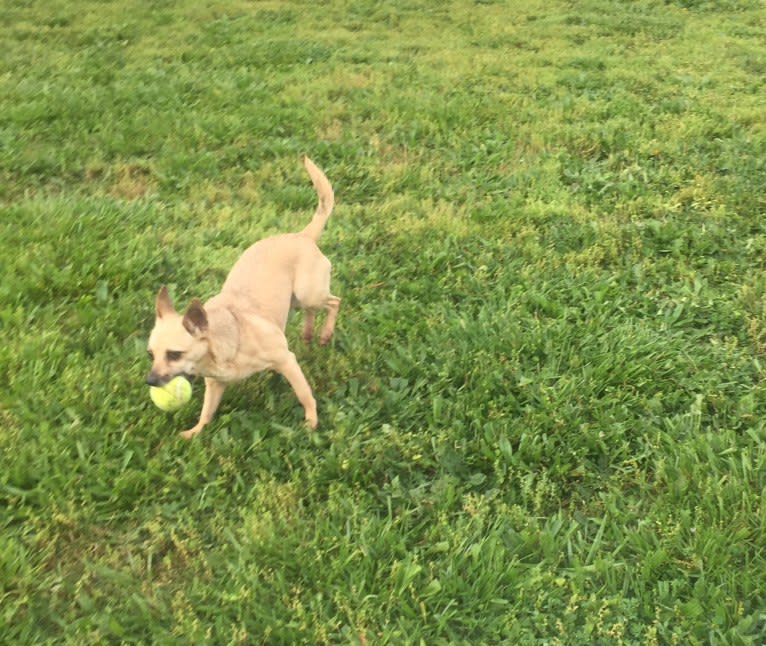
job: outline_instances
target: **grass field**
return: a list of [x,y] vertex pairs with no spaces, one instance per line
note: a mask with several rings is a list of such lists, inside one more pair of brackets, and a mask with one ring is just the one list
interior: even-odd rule
[[[4,644],[762,644],[766,639],[766,189],[766,7],[754,0],[339,1],[8,0],[0,5],[0,637]],[[192,405],[171,416],[154,409],[143,381],[149,365],[145,350],[157,287],[166,282],[178,303],[214,294],[240,251],[262,235],[301,228],[313,212],[315,196],[299,161],[308,152],[333,181],[338,204],[320,244],[334,263],[334,291],[344,299],[332,347],[303,346],[296,313],[288,335],[319,401],[319,429],[304,428],[301,409],[283,378],[266,372],[227,390],[218,418],[190,443],[176,435],[197,420],[203,387],[197,382]]]

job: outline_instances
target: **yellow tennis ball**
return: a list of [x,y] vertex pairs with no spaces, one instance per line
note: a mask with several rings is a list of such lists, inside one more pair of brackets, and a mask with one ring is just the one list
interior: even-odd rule
[[172,412],[179,409],[190,400],[192,393],[192,387],[190,382],[183,376],[176,376],[161,387],[150,387],[150,397],[156,406],[162,410],[168,412]]

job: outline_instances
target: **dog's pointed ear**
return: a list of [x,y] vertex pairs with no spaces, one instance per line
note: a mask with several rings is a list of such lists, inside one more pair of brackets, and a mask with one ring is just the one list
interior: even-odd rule
[[156,318],[161,319],[165,316],[175,312],[173,305],[168,293],[167,287],[164,284],[159,290],[156,299],[155,308]]
[[188,307],[183,318],[183,326],[192,336],[196,336],[207,331],[208,327],[208,319],[202,303],[198,298],[194,298]]

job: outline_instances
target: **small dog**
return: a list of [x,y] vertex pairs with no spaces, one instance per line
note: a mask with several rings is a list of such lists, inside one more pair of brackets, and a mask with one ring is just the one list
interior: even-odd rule
[[153,364],[145,382],[158,387],[180,374],[200,375],[205,378],[204,400],[199,420],[195,426],[180,435],[187,439],[193,437],[213,418],[227,384],[244,379],[256,372],[271,369],[281,373],[289,382],[303,407],[308,425],[314,429],[318,422],[316,404],[312,391],[293,353],[289,350],[284,332],[290,308],[305,309],[302,337],[307,343],[313,338],[315,310],[325,309],[327,313],[319,343],[326,344],[332,336],[341,300],[330,293],[331,262],[321,253],[316,243],[334,206],[334,193],[325,175],[308,157],[304,157],[304,164],[318,195],[318,206],[309,224],[301,232],[276,235],[256,242],[242,254],[229,273],[220,292],[205,303],[195,297],[182,315],[175,310],[164,285],[156,296],[156,320],[147,346]]

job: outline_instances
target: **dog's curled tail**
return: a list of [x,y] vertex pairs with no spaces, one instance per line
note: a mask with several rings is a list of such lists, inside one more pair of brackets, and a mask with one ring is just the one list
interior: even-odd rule
[[316,241],[319,238],[334,206],[334,195],[332,187],[324,173],[306,156],[303,157],[304,165],[318,194],[318,205],[310,223],[300,232]]

